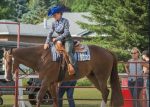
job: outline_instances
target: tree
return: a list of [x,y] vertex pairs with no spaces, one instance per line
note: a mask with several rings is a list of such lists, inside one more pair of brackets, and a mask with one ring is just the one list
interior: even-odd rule
[[18,0],[16,3],[16,17],[18,21],[20,21],[23,15],[23,14],[27,13],[29,9],[28,9],[26,0]]
[[47,12],[51,7],[55,5],[59,5],[63,6],[63,7],[65,11],[71,11],[71,10],[75,11],[75,10],[80,12],[83,11],[88,11],[86,10],[90,7],[89,6],[91,0],[27,0],[28,4],[28,7],[29,11],[22,16],[21,21],[21,22],[26,23],[37,24],[42,22],[43,20],[43,18],[47,17]]
[[93,1],[91,0],[57,0],[58,2],[56,3],[63,5],[69,9],[67,10],[71,10],[73,12],[87,12],[89,10],[91,2]]
[[47,18],[47,12],[51,6],[55,4],[55,1],[51,0],[37,0],[36,2],[34,1],[28,3],[34,3],[29,5],[30,11],[29,11],[25,14],[23,16],[21,20],[22,22],[27,23],[34,24],[41,23],[46,16]]
[[148,41],[149,43],[148,34],[148,1],[146,0],[100,0],[93,0],[92,5],[90,10],[91,16],[83,16],[86,18],[90,21],[94,23],[93,24],[89,24],[80,22],[78,22],[81,26],[81,27],[97,33],[98,35],[102,35],[104,34],[109,36],[105,37],[101,37],[103,38],[103,40],[109,41],[112,45],[116,47],[120,47],[123,49],[127,49],[131,48],[135,46],[141,49],[142,50],[148,47]]
[[85,12],[89,11],[91,3],[94,1],[91,0],[74,0],[70,6],[71,10],[74,12]]
[[11,0],[0,0],[0,19],[14,19],[15,5],[15,1]]
[[27,12],[28,10],[26,4],[26,0],[1,0],[0,3],[0,11],[1,9],[0,14],[0,19],[7,19],[15,21],[19,21],[23,14]]

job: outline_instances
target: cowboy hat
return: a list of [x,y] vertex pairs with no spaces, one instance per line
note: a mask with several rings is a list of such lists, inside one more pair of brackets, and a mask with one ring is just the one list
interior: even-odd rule
[[60,6],[54,6],[56,7],[52,7],[48,12],[48,16],[51,16],[55,14],[56,13],[62,13],[63,12],[63,8]]

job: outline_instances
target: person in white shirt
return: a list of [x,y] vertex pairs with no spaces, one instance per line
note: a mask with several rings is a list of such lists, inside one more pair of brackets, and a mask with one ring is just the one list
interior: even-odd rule
[[125,66],[125,69],[128,74],[129,78],[128,76],[128,86],[132,95],[132,96],[134,100],[133,99],[134,105],[134,107],[140,107],[139,101],[137,101],[139,98],[140,93],[143,87],[144,80],[143,79],[143,70],[142,65],[143,64],[139,63],[143,61],[140,59],[140,52],[138,48],[134,47],[131,51],[131,55],[132,57]]

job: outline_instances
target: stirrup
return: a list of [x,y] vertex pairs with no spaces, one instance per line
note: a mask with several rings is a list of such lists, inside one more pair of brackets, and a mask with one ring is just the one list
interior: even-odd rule
[[69,75],[74,75],[75,74],[75,70],[73,66],[71,65],[73,64],[68,64],[68,71]]

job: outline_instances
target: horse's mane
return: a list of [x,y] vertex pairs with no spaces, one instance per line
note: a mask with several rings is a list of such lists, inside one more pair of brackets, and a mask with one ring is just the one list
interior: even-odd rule
[[36,46],[32,46],[24,47],[16,48],[16,50],[29,49],[38,49],[39,47],[39,49],[45,46],[43,45],[34,45]]
[[[12,51],[12,53],[14,56],[18,55],[16,56],[20,55],[18,56],[22,55],[27,56],[34,54],[32,55],[41,55],[44,51],[44,45],[37,45],[37,46],[23,47],[18,48],[14,48]],[[10,53],[11,53],[11,52],[10,51]]]

